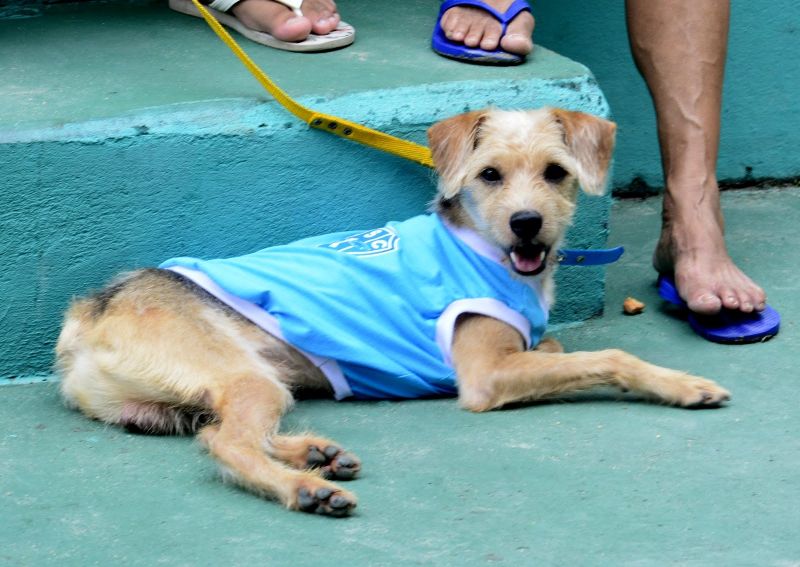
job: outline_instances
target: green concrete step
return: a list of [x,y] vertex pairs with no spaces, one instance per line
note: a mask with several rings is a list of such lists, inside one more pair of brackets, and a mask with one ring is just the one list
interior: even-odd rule
[[[270,99],[203,21],[170,11],[165,2],[141,3],[71,4],[41,8],[41,17],[0,20],[1,61],[5,69],[0,101],[13,103],[0,105],[0,129],[36,124],[57,125],[119,115],[165,105],[225,99]],[[294,96],[330,99],[353,93],[467,81],[489,81],[533,79],[561,80],[587,77],[586,67],[545,49],[538,49],[527,65],[519,69],[461,65],[438,56],[429,49],[430,32],[438,10],[438,3],[425,0],[401,2],[354,0],[346,5],[347,20],[357,28],[357,42],[347,49],[315,54],[299,54],[265,48],[234,35],[253,60]],[[443,108],[440,112],[457,113],[461,108]]]
[[[435,189],[428,169],[308,128],[273,102],[201,20],[174,13],[163,3],[136,2],[131,4],[80,4],[39,8],[39,17],[0,19],[0,68],[4,70],[0,93],[0,262],[0,295],[7,300],[1,312],[9,332],[0,337],[0,377],[29,376],[48,370],[60,316],[70,297],[98,286],[118,271],[155,264],[175,255],[228,256],[318,233],[376,226],[423,212]],[[428,49],[429,37],[438,6],[430,1],[399,2],[355,0],[347,4],[347,20],[359,30],[356,44],[346,49],[322,54],[290,54],[241,41],[253,59],[304,104],[422,143],[429,124],[462,111],[493,105],[503,108],[558,106],[609,116],[607,102],[588,69],[540,46],[526,64],[513,68],[471,66],[441,58]],[[562,269],[560,300],[554,321],[585,320],[602,309],[603,269]],[[585,199],[568,240],[575,247],[603,246],[606,237],[609,199]]]

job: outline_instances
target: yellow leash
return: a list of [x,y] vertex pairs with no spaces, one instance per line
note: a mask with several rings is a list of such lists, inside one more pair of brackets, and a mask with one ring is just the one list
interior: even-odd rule
[[254,63],[210,12],[197,0],[191,0],[208,24],[225,44],[229,47],[251,73],[272,96],[290,112],[313,128],[328,132],[424,165],[433,168],[433,161],[429,148],[367,127],[338,117],[314,111],[298,103],[279,87]]

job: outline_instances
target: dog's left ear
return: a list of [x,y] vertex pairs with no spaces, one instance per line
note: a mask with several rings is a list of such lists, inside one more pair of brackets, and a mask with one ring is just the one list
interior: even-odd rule
[[433,124],[428,130],[428,138],[435,167],[440,177],[440,194],[447,199],[453,198],[466,182],[464,169],[469,153],[474,150],[477,140],[479,127],[486,115],[486,110],[481,110],[458,115]]
[[576,161],[577,169],[576,173],[580,185],[587,194],[600,195],[604,193],[607,181],[607,177],[615,141],[616,124],[607,120],[586,113],[569,111],[561,109],[550,109],[553,115],[563,128],[566,143]]

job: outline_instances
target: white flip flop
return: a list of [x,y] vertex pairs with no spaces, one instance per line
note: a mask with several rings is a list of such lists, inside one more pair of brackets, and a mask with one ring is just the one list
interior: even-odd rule
[[[298,42],[291,42],[280,40],[267,33],[251,29],[244,25],[232,15],[206,6],[210,13],[222,24],[235,30],[245,37],[255,42],[277,49],[295,52],[310,52],[325,51],[347,46],[353,43],[355,39],[355,29],[345,22],[341,21],[336,29],[325,35],[310,34],[305,40]],[[203,18],[191,0],[169,0],[169,7],[173,10],[188,15]],[[289,7],[298,15],[302,15],[299,6],[303,0],[274,0]],[[235,2],[227,2],[232,6]]]

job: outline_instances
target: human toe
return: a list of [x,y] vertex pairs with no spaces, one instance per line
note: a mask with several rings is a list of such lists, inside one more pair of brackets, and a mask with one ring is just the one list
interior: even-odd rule
[[306,0],[302,3],[301,10],[304,16],[311,22],[311,31],[318,35],[326,35],[338,27],[340,20],[335,3],[329,0]]
[[482,38],[479,43],[480,49],[487,51],[493,51],[497,49],[500,43],[501,35],[501,31],[499,27],[494,27],[485,29]]
[[719,297],[721,301],[722,307],[734,310],[739,309],[741,303],[738,295],[736,291],[731,288],[723,287],[719,293]]
[[532,15],[528,12],[521,12],[512,21],[508,26],[505,33],[499,42],[503,50],[520,55],[527,55],[532,51],[533,47],[532,36],[535,25],[535,21]]
[[340,21],[339,15],[332,15],[327,17],[317,19],[312,21],[312,32],[318,35],[325,35],[336,29]]
[[754,310],[759,312],[764,310],[767,306],[766,301],[766,293],[760,287],[756,286],[749,291],[749,295],[750,301],[753,304]]
[[722,302],[719,296],[708,290],[700,290],[689,295],[687,301],[688,308],[693,312],[703,315],[710,315],[718,313],[722,306]]
[[291,16],[274,26],[270,31],[271,35],[280,40],[294,42],[301,41],[307,38],[311,32],[312,28],[311,22],[305,17]]
[[752,296],[747,296],[740,300],[740,310],[747,313],[764,311],[767,305],[765,299],[763,299],[763,294],[761,298],[757,298],[751,295]]
[[469,24],[464,18],[460,17],[457,10],[452,9],[445,12],[440,21],[440,25],[446,37],[452,41],[462,42],[469,28]]
[[533,43],[529,37],[517,34],[508,34],[508,33],[501,38],[500,45],[504,51],[521,55],[526,55],[532,52],[533,48]]
[[463,44],[467,46],[473,48],[479,46],[483,37],[483,30],[474,26],[470,26],[463,40]]

